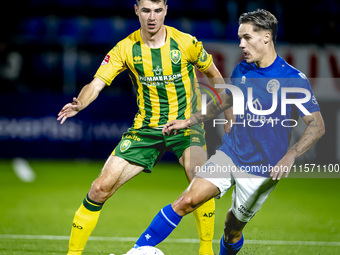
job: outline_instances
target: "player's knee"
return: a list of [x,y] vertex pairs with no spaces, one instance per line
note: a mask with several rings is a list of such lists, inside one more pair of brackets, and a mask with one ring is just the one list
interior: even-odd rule
[[98,182],[95,181],[92,185],[91,188],[90,193],[91,197],[96,201],[101,202],[107,201],[106,200],[113,195],[114,191],[113,186],[111,185],[106,185],[102,183]]
[[183,216],[190,213],[196,209],[199,206],[195,204],[194,199],[193,197],[189,195],[186,195],[181,198],[180,199],[177,204],[175,208],[175,210],[179,215]]

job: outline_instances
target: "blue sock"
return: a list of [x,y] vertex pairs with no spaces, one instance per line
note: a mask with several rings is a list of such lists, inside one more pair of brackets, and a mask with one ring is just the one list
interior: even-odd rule
[[137,248],[141,246],[154,246],[163,241],[177,226],[183,217],[179,215],[171,208],[171,203],[160,210],[160,212],[156,215],[151,223],[145,231],[139,238],[133,248]]
[[222,237],[220,244],[220,251],[219,255],[233,255],[237,254],[242,247],[244,242],[244,240],[243,233],[241,239],[237,242],[233,244],[228,244],[230,243],[225,244],[224,239],[224,234]]

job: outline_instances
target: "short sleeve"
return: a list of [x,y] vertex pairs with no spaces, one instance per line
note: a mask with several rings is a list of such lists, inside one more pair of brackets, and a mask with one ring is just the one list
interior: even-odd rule
[[[296,82],[299,82],[301,87],[307,90],[311,93],[311,97],[308,102],[302,104],[310,113],[318,111],[320,111],[319,105],[315,96],[313,93],[310,82],[309,82],[307,78],[298,78]],[[306,94],[302,93],[296,93],[296,98],[304,98]],[[301,117],[305,116],[305,115],[298,107],[298,112]]]
[[111,49],[102,62],[94,77],[96,77],[100,79],[106,83],[108,85],[110,85],[113,80],[118,74],[122,72],[126,69],[125,62],[124,55],[126,54],[122,54],[122,46],[121,44],[117,44],[113,49]]
[[192,41],[190,44],[188,51],[189,51],[190,61],[192,63],[196,66],[199,71],[203,72],[207,70],[209,68],[213,61],[212,55],[207,53],[204,48],[202,42],[198,41],[195,37],[192,37]]

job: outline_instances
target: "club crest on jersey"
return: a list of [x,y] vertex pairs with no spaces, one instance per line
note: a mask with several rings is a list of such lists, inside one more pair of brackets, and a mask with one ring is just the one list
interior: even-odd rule
[[269,81],[267,85],[267,90],[269,93],[273,93],[278,91],[280,87],[280,82],[278,80],[274,79],[273,79]]
[[120,146],[120,150],[121,152],[125,152],[131,145],[131,141],[127,140],[126,140],[122,141],[122,142]]
[[101,65],[105,65],[109,63],[110,57],[110,55],[106,55],[103,61],[102,61]]
[[180,62],[181,58],[181,52],[178,50],[174,50],[170,51],[170,57],[171,61],[175,64],[178,64]]
[[203,49],[202,54],[200,58],[200,62],[204,62],[207,61],[208,57],[208,56],[207,52]]

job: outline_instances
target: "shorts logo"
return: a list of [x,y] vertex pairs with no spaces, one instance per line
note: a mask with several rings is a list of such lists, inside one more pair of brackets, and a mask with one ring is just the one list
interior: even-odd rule
[[141,141],[140,137],[136,136],[138,135],[132,134],[127,134],[127,136],[126,134],[124,138],[130,139],[136,141],[140,142]]
[[192,137],[191,141],[194,142],[200,143],[200,139],[197,137]]
[[278,80],[274,79],[273,79],[269,81],[267,85],[267,90],[269,93],[273,93],[278,91],[280,87],[280,82]]
[[199,131],[192,129],[188,129],[184,131],[184,136],[188,136],[196,134],[196,135],[200,135],[201,133]]
[[121,152],[125,152],[131,145],[131,141],[127,140],[126,140],[122,141],[122,142],[120,146],[120,150]]
[[184,132],[184,136],[190,136],[191,133],[189,128],[188,130],[185,130]]
[[101,65],[105,65],[109,63],[110,57],[109,55],[106,55],[104,59],[101,64]]
[[170,52],[170,57],[171,61],[175,64],[178,64],[181,60],[181,52],[178,50],[173,50],[171,51]]
[[213,168],[214,170],[215,166],[213,162],[209,162],[209,163],[203,166],[205,172],[207,172],[211,173],[212,171]]

